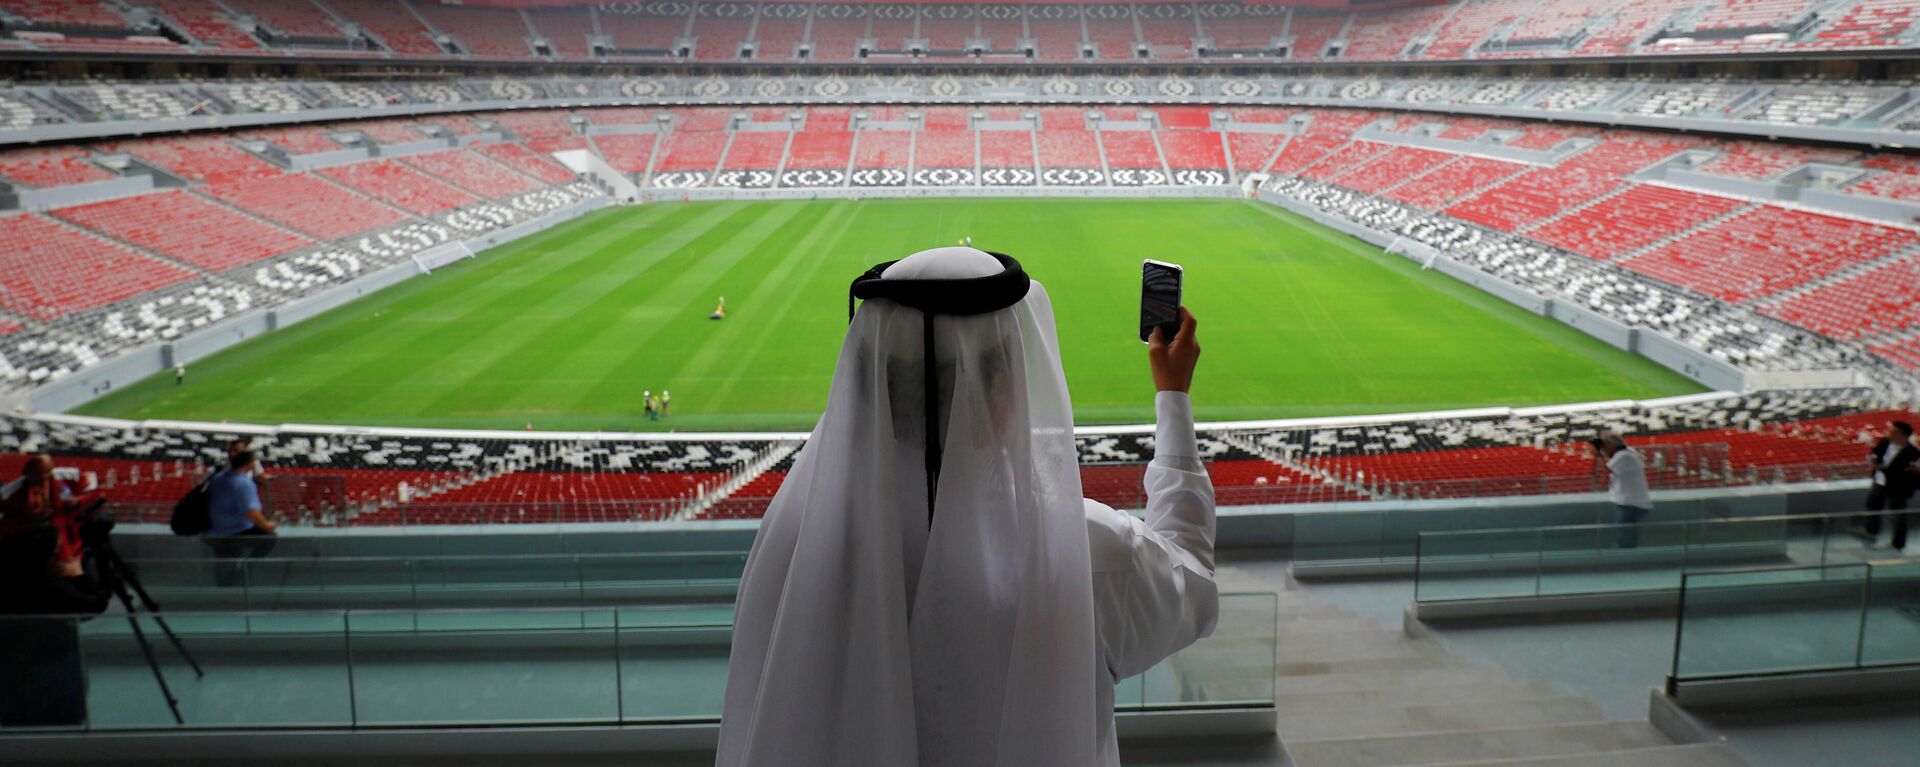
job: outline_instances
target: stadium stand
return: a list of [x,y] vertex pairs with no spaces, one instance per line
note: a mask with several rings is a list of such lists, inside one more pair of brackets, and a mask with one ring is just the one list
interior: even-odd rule
[[110,142],[98,146],[102,152],[127,154],[173,175],[192,181],[208,183],[223,183],[275,175],[281,171],[278,167],[233,145],[222,135],[194,135]]
[[1858,156],[1857,152],[1839,149],[1749,141],[1731,141],[1720,145],[1718,156],[1697,168],[1701,172],[1732,177],[1759,180],[1771,179],[1810,163],[1844,164]]
[[188,270],[142,256],[132,250],[35,214],[16,214],[0,217],[0,255],[8,266],[0,275],[0,306],[15,314],[46,320],[105,305],[182,282],[194,276]]
[[304,2],[287,2],[283,0],[221,0],[224,4],[238,12],[247,15],[277,34],[277,43],[291,45],[314,44],[330,46],[344,46],[350,42],[333,16],[316,5]]
[[327,0],[327,5],[362,27],[372,37],[376,39],[389,50],[397,54],[438,56],[446,53],[434,40],[431,32],[407,6],[382,0]]
[[1713,196],[1649,184],[1635,185],[1618,195],[1610,196],[1531,232],[1530,237],[1596,259],[1612,259],[1737,210],[1744,203],[1731,198]]
[[260,48],[260,43],[234,23],[232,15],[223,7],[212,0],[147,0],[147,4],[169,19],[181,25],[193,39],[202,45],[229,50],[243,50]]
[[478,202],[475,196],[430,177],[392,159],[325,168],[320,172],[338,182],[369,196],[417,215],[437,213]]
[[208,186],[203,189],[204,193],[239,209],[320,240],[334,240],[401,223],[407,217],[400,212],[312,174],[285,174],[278,176]]
[[[285,253],[310,245],[310,240],[186,190],[174,190],[59,209],[52,215],[181,262],[212,271],[220,271]],[[325,216],[334,212],[317,209],[303,214]]]
[[497,163],[480,154],[466,150],[450,150],[434,153],[404,157],[401,161],[417,169],[481,197],[494,198],[532,190],[538,186],[534,180]]
[[1867,336],[1904,331],[1920,325],[1920,302],[1913,299],[1920,294],[1920,259],[1910,256],[1835,283],[1827,284],[1761,309],[1768,314],[1834,338],[1852,340]]
[[1462,156],[1454,159],[1417,178],[1412,179],[1386,192],[1388,198],[1425,208],[1439,208],[1444,207],[1498,181],[1508,178],[1527,169],[1524,165],[1480,157]]
[[113,174],[87,160],[89,153],[85,148],[73,146],[51,146],[53,147],[13,149],[0,153],[0,177],[11,183],[31,187],[51,187],[84,183],[114,178]]
[[1840,217],[1764,205],[1625,261],[1627,267],[1701,291],[1727,301],[1744,301],[1777,292],[1832,273],[1844,267],[1884,256],[1912,245],[1916,238],[1913,232]]

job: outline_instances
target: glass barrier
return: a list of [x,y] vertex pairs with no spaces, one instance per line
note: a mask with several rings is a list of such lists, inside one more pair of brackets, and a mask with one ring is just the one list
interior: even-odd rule
[[[1298,565],[1334,565],[1400,562],[1411,566],[1418,554],[1419,535],[1430,532],[1536,528],[1605,524],[1614,521],[1615,507],[1603,501],[1574,501],[1483,499],[1438,505],[1370,511],[1303,512],[1293,517],[1293,561]],[[1788,515],[1788,496],[1774,493],[1750,495],[1723,495],[1658,501],[1649,522],[1664,522]]]
[[1684,575],[1671,679],[1677,683],[1807,672],[1840,671],[1920,663],[1920,562],[1896,561],[1806,567],[1694,573]]
[[1760,564],[1817,566],[1868,560],[1873,552],[1849,532],[1877,513],[1859,512],[1850,514],[1773,516],[1631,524],[1577,525],[1555,527],[1423,532],[1417,535],[1415,601],[1423,603],[1469,600],[1670,590],[1680,588],[1682,576],[1690,572]]
[[747,553],[736,551],[552,555],[215,559],[130,559],[131,571],[166,610],[230,610],[419,609],[471,607],[583,607],[637,601],[650,602],[722,598],[730,602],[745,564]]
[[[0,678],[13,683],[0,687],[0,729],[57,730],[319,728],[537,724],[558,725],[713,722],[720,714],[731,635],[731,607],[666,606],[181,613],[47,618],[0,617]],[[1222,594],[1220,619],[1215,633],[1117,688],[1116,707],[1123,712],[1273,705],[1277,600],[1273,593]],[[168,692],[178,703],[179,721],[168,704]],[[169,629],[185,653],[166,640]],[[142,637],[156,662],[149,666]]]

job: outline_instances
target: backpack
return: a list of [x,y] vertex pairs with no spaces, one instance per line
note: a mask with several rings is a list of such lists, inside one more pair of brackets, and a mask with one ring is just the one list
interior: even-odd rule
[[174,505],[169,524],[174,534],[180,536],[194,536],[207,532],[211,527],[211,501],[212,481],[220,473],[216,471],[198,483]]

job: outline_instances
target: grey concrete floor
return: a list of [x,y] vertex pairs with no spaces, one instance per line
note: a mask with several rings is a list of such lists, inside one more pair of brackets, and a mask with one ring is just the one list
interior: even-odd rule
[[[1610,718],[1625,720],[1647,719],[1650,690],[1661,684],[1671,669],[1674,644],[1674,619],[1670,616],[1645,615],[1604,619],[1544,620],[1490,624],[1429,626],[1430,630],[1450,651],[1477,662],[1498,666],[1519,678],[1541,681],[1563,694],[1587,697],[1600,705]],[[1831,705],[1705,715],[1699,718],[1754,767],[1806,767],[1810,765],[1844,765],[1848,767],[1913,767],[1920,764],[1920,704],[1911,699],[1846,706]],[[1389,627],[1400,627],[1403,612],[1414,596],[1411,578],[1308,582],[1301,587],[1312,598],[1363,614]],[[1243,552],[1222,558],[1227,563],[1279,584],[1285,582],[1288,560],[1269,552]]]

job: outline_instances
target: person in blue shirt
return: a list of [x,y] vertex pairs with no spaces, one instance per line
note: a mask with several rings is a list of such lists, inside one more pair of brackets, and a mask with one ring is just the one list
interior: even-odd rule
[[[258,489],[252,476],[258,462],[258,453],[243,449],[231,456],[228,466],[213,476],[209,502],[210,526],[204,536],[218,559],[248,559],[266,557],[274,547],[277,525],[264,515]],[[216,566],[215,579],[218,586],[242,586],[246,578],[246,567],[238,563],[221,563]]]

